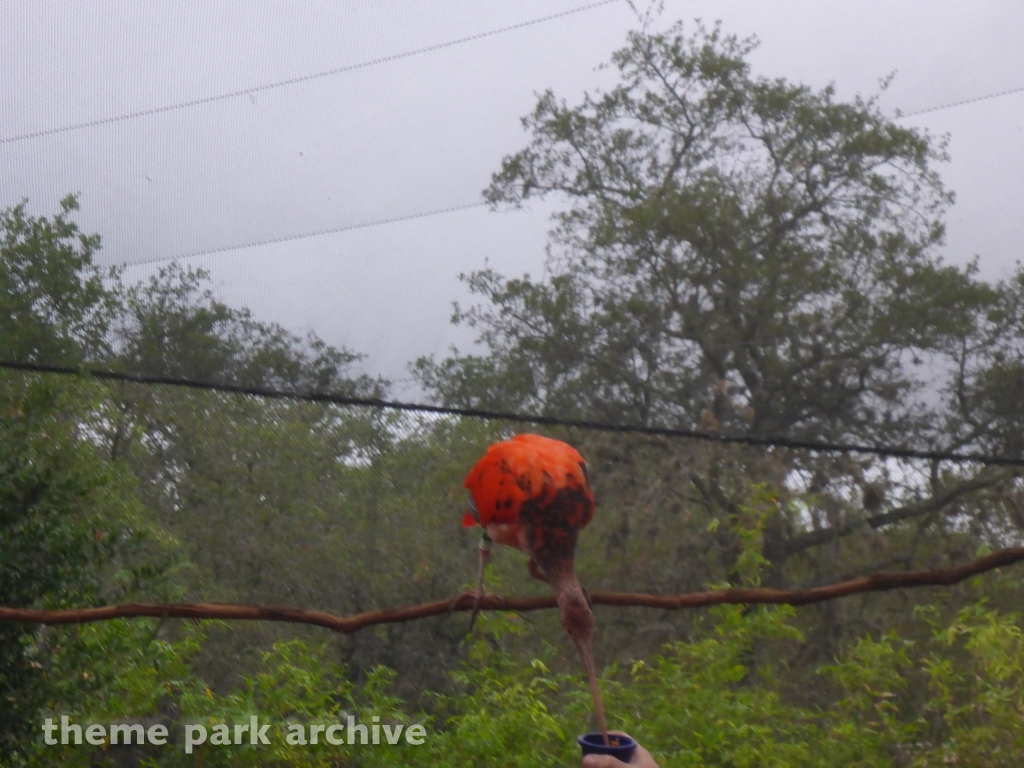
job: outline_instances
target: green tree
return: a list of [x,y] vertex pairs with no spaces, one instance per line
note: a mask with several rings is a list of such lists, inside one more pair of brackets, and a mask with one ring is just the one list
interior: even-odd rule
[[[832,86],[820,90],[752,75],[747,59],[755,44],[700,27],[687,38],[678,24],[663,34],[637,31],[612,59],[622,84],[571,107],[547,91],[523,122],[533,137],[528,147],[506,158],[484,196],[494,205],[519,205],[551,194],[567,202],[567,210],[556,215],[547,279],[507,278],[487,269],[462,277],[487,304],[456,310],[454,321],[476,328],[489,354],[418,360],[414,370],[441,402],[596,418],[619,423],[650,424],[818,439],[960,448],[991,426],[976,412],[974,434],[963,439],[948,428],[951,401],[935,391],[936,367],[969,336],[977,348],[986,316],[1005,313],[1005,288],[976,281],[973,268],[945,267],[936,253],[943,236],[942,213],[952,199],[933,166],[946,158],[942,143],[884,117],[873,100],[837,101]],[[1006,482],[1006,473],[983,472],[952,488],[939,481],[930,505],[890,510],[880,524],[928,514],[953,497]],[[784,547],[788,556],[846,531],[841,518]],[[1004,324],[990,333],[986,350],[999,358],[998,343],[1015,337]],[[974,410],[1007,408],[994,400],[1003,388],[992,384]],[[1016,367],[976,370],[977,377],[1015,379]],[[936,365],[919,368],[928,355]]]
[[[100,449],[82,436],[83,415],[99,409],[103,391],[93,385],[6,373],[0,376],[0,553],[0,591],[5,605],[16,607],[78,607],[117,599],[151,583],[162,569],[159,557],[136,560],[130,554],[152,531],[143,518],[133,478],[124,465],[108,463]],[[38,731],[38,711],[46,704],[52,690],[47,680],[48,658],[39,653],[32,626],[0,623],[0,759],[15,752],[28,734]]]
[[[496,434],[484,425],[428,421],[369,409],[286,402],[154,387],[127,387],[119,393],[145,413],[140,436],[118,449],[141,481],[141,494],[148,509],[181,543],[192,567],[178,579],[190,599],[297,606],[346,614],[455,596],[473,576],[475,540],[460,527],[465,469]],[[427,687],[444,687],[446,669],[455,660],[467,625],[460,614],[336,640],[335,649],[358,678],[382,662],[400,674],[398,688],[403,694],[418,695]],[[211,632],[197,667],[217,691],[237,685],[275,640],[309,634],[283,625],[236,625]]]
[[[974,267],[948,266],[941,259],[944,213],[953,200],[936,169],[946,159],[945,142],[886,117],[874,99],[839,100],[832,86],[818,89],[752,73],[748,58],[757,43],[698,25],[690,35],[677,23],[663,33],[642,28],[611,59],[620,84],[570,105],[547,91],[522,122],[530,137],[525,148],[506,157],[484,194],[493,207],[520,206],[542,197],[559,201],[544,278],[507,277],[487,268],[461,277],[482,303],[455,309],[453,320],[477,330],[484,353],[419,359],[412,368],[435,399],[443,403],[639,424],[817,440],[1019,452],[1022,313],[1020,276],[1003,285],[981,282]],[[886,567],[934,564],[972,554],[978,547],[1019,543],[1024,531],[1019,470],[932,462],[894,463],[865,456],[734,449],[649,439],[578,435],[600,493],[602,511],[593,534],[603,538],[621,588],[701,586],[739,578],[733,564],[742,548],[736,524],[750,505],[751,479],[765,482],[779,496],[760,533],[762,555],[772,564],[765,581],[774,586],[825,582]],[[869,604],[818,607],[800,666],[806,671],[832,658],[849,628],[863,622],[901,622],[906,612],[882,597]]]
[[[999,285],[998,298],[968,326],[949,341],[946,352],[954,372],[946,391],[950,405],[945,425],[952,447],[970,446],[988,452],[1010,456],[1024,455],[1024,403],[1018,394],[1024,386],[1024,267],[1020,263],[1011,278]],[[1018,519],[1017,525],[1024,528],[1024,520]]]
[[[133,495],[133,481],[123,468],[107,464],[83,431],[101,408],[103,389],[83,383],[1,372],[0,377],[0,553],[0,592],[6,605],[29,607],[80,604],[98,599],[105,580],[104,568],[134,580],[120,555],[132,546],[139,534],[137,497]],[[82,234],[70,217],[78,202],[71,195],[61,202],[61,212],[49,218],[28,216],[25,202],[0,212],[0,360],[71,365],[102,354],[114,303],[91,259],[100,238]],[[49,689],[45,682],[46,659],[34,656],[32,627],[13,624],[0,625],[0,757],[12,755],[27,732],[37,727],[36,712],[45,703]]]
[[78,207],[77,197],[70,195],[61,201],[61,212],[51,217],[33,217],[26,212],[26,202],[0,211],[0,360],[60,365],[75,364],[98,355],[104,350],[113,306],[99,270],[92,264],[92,256],[100,246],[100,236],[82,234],[70,216]]
[[115,335],[118,364],[134,374],[306,392],[326,392],[354,396],[372,396],[381,394],[387,382],[350,371],[363,356],[348,350],[331,347],[311,332],[305,340],[277,324],[256,321],[247,308],[234,308],[217,299],[206,284],[210,276],[205,271],[183,268],[174,262],[151,277],[148,283],[122,288],[124,311]]
[[[507,279],[488,269],[463,278],[491,305],[457,312],[455,320],[479,329],[490,351],[489,367],[481,370],[477,359],[450,358],[438,367],[422,360],[420,369],[439,396],[453,401],[476,376],[500,375],[521,387],[516,405],[640,424],[711,425],[727,430],[815,439],[905,439],[929,434],[911,396],[919,387],[906,363],[932,349],[994,300],[994,293],[970,279],[971,271],[941,265],[933,254],[943,235],[942,211],[951,200],[932,165],[945,158],[942,144],[887,119],[872,101],[839,102],[830,86],[821,90],[752,75],[746,59],[755,44],[701,28],[687,39],[678,24],[664,34],[632,33],[628,47],[612,56],[623,83],[572,108],[547,91],[523,123],[532,136],[529,147],[505,159],[484,197],[494,205],[521,205],[533,198],[555,195],[569,204],[556,218],[549,280]],[[479,403],[489,388],[470,388]]]

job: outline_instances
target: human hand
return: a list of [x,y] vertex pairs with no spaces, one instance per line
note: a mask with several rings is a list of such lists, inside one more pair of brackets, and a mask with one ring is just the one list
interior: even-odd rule
[[[628,766],[635,768],[659,768],[652,756],[644,747],[638,744],[629,763],[625,763],[610,755],[589,754],[583,757],[582,768],[624,768]],[[611,734],[623,736],[628,735],[622,732],[608,732]]]

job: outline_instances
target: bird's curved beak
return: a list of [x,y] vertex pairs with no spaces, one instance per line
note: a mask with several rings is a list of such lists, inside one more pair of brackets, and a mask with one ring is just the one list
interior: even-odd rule
[[481,525],[479,514],[474,499],[470,497],[468,508],[464,515],[462,522],[462,526],[466,528],[472,527],[476,525]]

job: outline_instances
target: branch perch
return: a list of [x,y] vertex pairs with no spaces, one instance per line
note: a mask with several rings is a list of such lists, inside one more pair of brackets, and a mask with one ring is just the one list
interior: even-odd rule
[[[350,634],[375,625],[411,621],[456,611],[472,610],[474,595],[467,593],[456,598],[411,606],[366,612],[346,617],[292,607],[266,607],[216,603],[170,604],[132,603],[95,608],[55,611],[0,607],[0,621],[51,625],[80,623],[136,617],[274,621],[316,625],[344,634]],[[948,586],[983,573],[1024,560],[1024,546],[1001,550],[959,566],[938,570],[895,573],[882,572],[846,581],[806,589],[786,590],[735,588],[665,596],[642,593],[595,592],[590,595],[594,605],[667,609],[697,608],[723,604],[787,604],[797,606],[826,601],[861,593],[927,586]],[[554,596],[522,598],[485,595],[479,609],[518,612],[556,608]]]

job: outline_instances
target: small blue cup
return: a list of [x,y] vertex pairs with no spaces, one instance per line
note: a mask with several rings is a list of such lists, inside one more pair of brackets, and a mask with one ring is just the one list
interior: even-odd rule
[[600,733],[588,733],[578,737],[578,742],[581,747],[583,755],[592,754],[601,754],[610,755],[625,763],[629,763],[637,746],[637,742],[629,736],[621,735],[609,735],[610,745],[606,746],[604,742],[604,736]]

